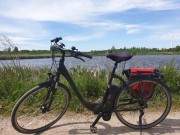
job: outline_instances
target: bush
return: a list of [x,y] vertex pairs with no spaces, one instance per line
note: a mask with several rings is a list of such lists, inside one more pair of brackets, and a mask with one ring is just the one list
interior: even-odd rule
[[164,75],[164,80],[167,85],[172,89],[174,93],[179,94],[180,94],[180,74],[179,69],[176,68],[174,64],[174,60],[169,61],[166,65],[166,66],[160,68],[160,70]]

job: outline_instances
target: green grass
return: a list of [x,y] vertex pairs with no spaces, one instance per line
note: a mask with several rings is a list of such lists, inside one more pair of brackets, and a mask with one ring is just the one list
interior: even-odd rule
[[180,70],[176,68],[174,64],[174,60],[172,60],[165,66],[160,68],[160,70],[164,75],[164,81],[171,89],[173,93],[172,96],[173,106],[172,110],[173,109],[175,110],[180,109],[179,107],[180,103]]
[[180,95],[180,70],[176,68],[174,64],[174,60],[172,60],[168,62],[165,66],[160,68],[161,73],[164,75],[164,80],[167,85],[172,89],[174,93]]
[[1,54],[0,56],[0,60],[6,60],[21,59],[30,59],[45,58],[51,58],[51,54],[45,54],[47,53],[41,54],[30,54],[26,53],[28,54],[10,54],[12,55],[6,54]]
[[17,66],[9,66],[7,65],[2,68],[0,68],[0,105],[4,108],[0,111],[2,111],[2,113],[10,113],[12,108],[13,107],[15,102],[28,90],[32,88],[38,84],[38,82],[41,82],[45,80],[46,78],[46,76],[47,68],[36,68],[38,69],[25,68]]
[[[49,69],[46,67],[33,68],[27,67],[20,67],[16,62],[12,62],[14,63],[13,67],[3,63],[3,67],[0,68],[0,106],[2,106],[0,109],[0,114],[8,115],[10,114],[13,107],[19,98],[27,91],[37,85],[41,82],[43,82],[47,80],[47,74]],[[87,100],[94,101],[102,97],[105,91],[107,83],[108,77],[108,71],[106,70],[101,70],[99,67],[86,69],[79,66],[76,68],[72,68],[70,69],[70,73],[77,86],[81,91],[82,94]],[[174,67],[173,61],[171,61],[164,67],[160,68],[160,70],[165,76],[164,81],[165,79],[165,83],[173,89],[174,94],[172,95],[173,99],[173,109],[179,109],[180,100],[179,96],[180,94],[180,90],[178,87],[180,79],[180,74],[179,70]],[[63,78],[62,81],[71,91],[72,96],[69,108],[72,111],[77,111],[75,112],[81,111],[86,109],[82,106],[69,85]]]

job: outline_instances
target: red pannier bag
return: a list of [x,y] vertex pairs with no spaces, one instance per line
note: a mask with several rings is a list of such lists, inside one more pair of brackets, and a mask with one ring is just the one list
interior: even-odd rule
[[[147,81],[146,81],[142,79],[142,81],[131,84],[130,86],[132,90],[132,93],[134,97],[139,98],[147,99],[151,98],[152,95],[155,89],[156,85],[156,83],[155,82]],[[150,77],[154,77],[158,74],[157,73],[158,70],[154,68],[132,68],[128,70],[125,70],[124,72],[129,79],[141,78],[149,76]]]
[[152,82],[143,81],[141,82],[135,83],[131,85],[130,86],[132,90],[132,92],[134,96],[134,97],[144,99],[144,98],[147,99],[151,98],[152,95],[156,87],[156,83]]

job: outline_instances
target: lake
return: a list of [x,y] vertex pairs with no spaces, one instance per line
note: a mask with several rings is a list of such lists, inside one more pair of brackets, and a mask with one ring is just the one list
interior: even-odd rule
[[[174,60],[174,63],[177,68],[180,69],[180,55],[135,55],[137,56],[133,56],[133,58],[126,62],[126,70],[127,68],[138,67],[151,67],[158,68],[166,65],[169,61]],[[66,57],[65,65],[69,68],[74,67],[75,67],[78,65],[80,65],[86,68],[93,67],[99,67],[102,69],[109,68],[113,66],[114,62],[104,56],[94,56],[93,59],[84,58],[85,62],[82,61],[78,59],[76,59],[72,57]],[[41,59],[24,59],[18,60],[18,64],[19,62],[21,66],[38,67],[46,66],[50,67],[52,63],[52,62],[51,58],[45,58]],[[0,67],[2,67],[2,63],[10,63],[13,61],[7,60],[0,60]],[[124,64],[124,62],[120,64],[119,63],[119,68],[122,68]],[[56,58],[57,60],[60,58]]]

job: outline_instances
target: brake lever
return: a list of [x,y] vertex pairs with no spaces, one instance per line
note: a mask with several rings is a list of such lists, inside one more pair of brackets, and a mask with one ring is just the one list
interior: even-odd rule
[[73,56],[78,59],[79,59],[84,62],[86,61],[80,57],[76,56]]
[[65,47],[65,44],[61,43],[59,44],[63,47],[61,48]]

